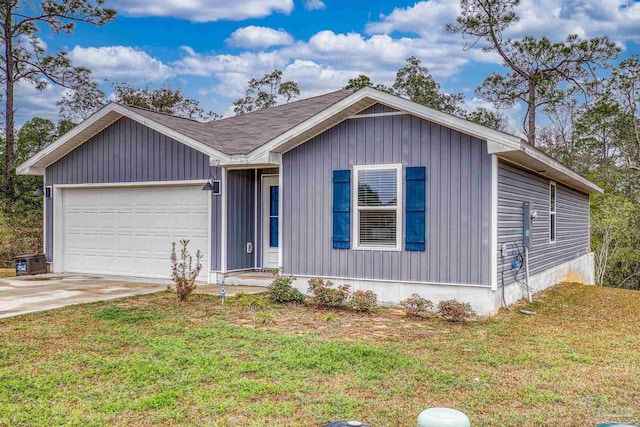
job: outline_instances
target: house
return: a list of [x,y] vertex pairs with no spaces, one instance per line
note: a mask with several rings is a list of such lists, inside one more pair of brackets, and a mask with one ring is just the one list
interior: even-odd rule
[[[284,274],[296,276],[296,286],[305,291],[308,278],[318,276],[376,292],[383,303],[397,303],[415,292],[434,301],[453,298],[470,302],[479,313],[488,313],[525,295],[525,281],[534,292],[564,280],[593,283],[593,255],[590,251],[589,195],[602,192],[599,187],[518,138],[368,87],[355,92],[342,90],[235,117],[204,123],[111,103],[18,167],[18,174],[45,176],[45,252],[52,271],[157,278],[169,277],[168,257],[172,241],[189,238],[191,250],[200,249],[204,256],[201,280],[211,282],[229,281],[237,272],[281,267]],[[525,262],[525,241],[530,244]]]

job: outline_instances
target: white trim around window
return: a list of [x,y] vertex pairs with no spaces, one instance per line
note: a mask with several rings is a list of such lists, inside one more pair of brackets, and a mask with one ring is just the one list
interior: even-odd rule
[[555,243],[557,238],[557,217],[556,213],[557,209],[557,186],[554,181],[550,181],[549,188],[549,243]]
[[[404,206],[403,193],[403,164],[381,164],[379,165],[353,165],[352,190],[352,228],[353,232],[352,237],[353,244],[352,246],[354,250],[392,251],[402,251],[403,222],[403,210]],[[363,171],[380,171],[383,170],[393,170],[396,174],[396,206],[371,206],[367,207],[359,206],[358,200],[359,196],[358,189],[359,173]],[[366,211],[396,211],[396,234],[395,245],[378,245],[362,244],[360,241],[360,213]]]

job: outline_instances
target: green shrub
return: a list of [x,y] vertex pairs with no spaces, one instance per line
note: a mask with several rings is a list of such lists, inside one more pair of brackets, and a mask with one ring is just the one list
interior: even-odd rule
[[254,295],[248,294],[244,292],[240,292],[233,297],[228,299],[229,303],[233,305],[238,307],[247,308],[253,310],[258,310],[263,309],[268,307],[269,303],[265,299],[263,294],[258,294]]
[[476,314],[469,303],[463,303],[454,299],[446,300],[439,302],[438,307],[438,313],[445,319],[457,322],[463,322],[470,318]]
[[259,324],[273,324],[273,323],[275,319],[275,315],[272,311],[268,310],[259,310],[255,315],[255,322]]
[[377,295],[373,291],[367,290],[358,290],[352,294],[348,304],[350,309],[354,311],[360,312],[364,312],[368,313],[377,307]]
[[269,296],[274,302],[283,303],[293,302],[300,303],[304,303],[304,295],[292,285],[292,284],[296,277],[290,276],[283,276],[276,272],[276,277],[270,285],[268,289]]
[[417,294],[412,294],[410,297],[404,300],[400,303],[405,310],[408,316],[414,317],[425,318],[431,318],[434,314],[433,310],[434,306],[433,302],[420,296]]
[[329,323],[334,323],[339,321],[339,318],[337,314],[333,312],[329,312],[327,313],[326,313],[321,316],[321,320],[322,320]]
[[308,281],[309,286],[308,291],[313,297],[313,303],[319,307],[330,308],[342,308],[350,296],[350,285],[345,284],[334,288],[331,281],[325,281],[321,278],[313,278]]

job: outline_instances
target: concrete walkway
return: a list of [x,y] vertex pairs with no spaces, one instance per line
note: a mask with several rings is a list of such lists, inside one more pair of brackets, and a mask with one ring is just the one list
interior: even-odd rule
[[[0,279],[0,318],[3,318],[58,308],[70,305],[122,298],[152,293],[165,290],[170,281],[125,278],[104,276],[47,274],[42,275]],[[266,288],[243,286],[225,286],[226,296],[232,296],[241,291],[247,293],[258,293],[266,291]],[[203,284],[198,286],[196,292],[213,295],[220,295],[220,286]]]

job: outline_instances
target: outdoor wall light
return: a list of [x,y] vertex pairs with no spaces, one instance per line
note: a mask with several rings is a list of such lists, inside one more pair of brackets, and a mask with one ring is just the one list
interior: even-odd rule
[[39,187],[34,191],[33,195],[36,196],[40,197],[44,195],[47,197],[45,198],[51,198],[52,196],[52,187],[45,187],[44,192],[43,189],[40,187]]
[[220,195],[221,191],[221,182],[220,180],[216,180],[210,175],[207,181],[203,187],[202,188],[203,191],[211,191],[213,195]]

